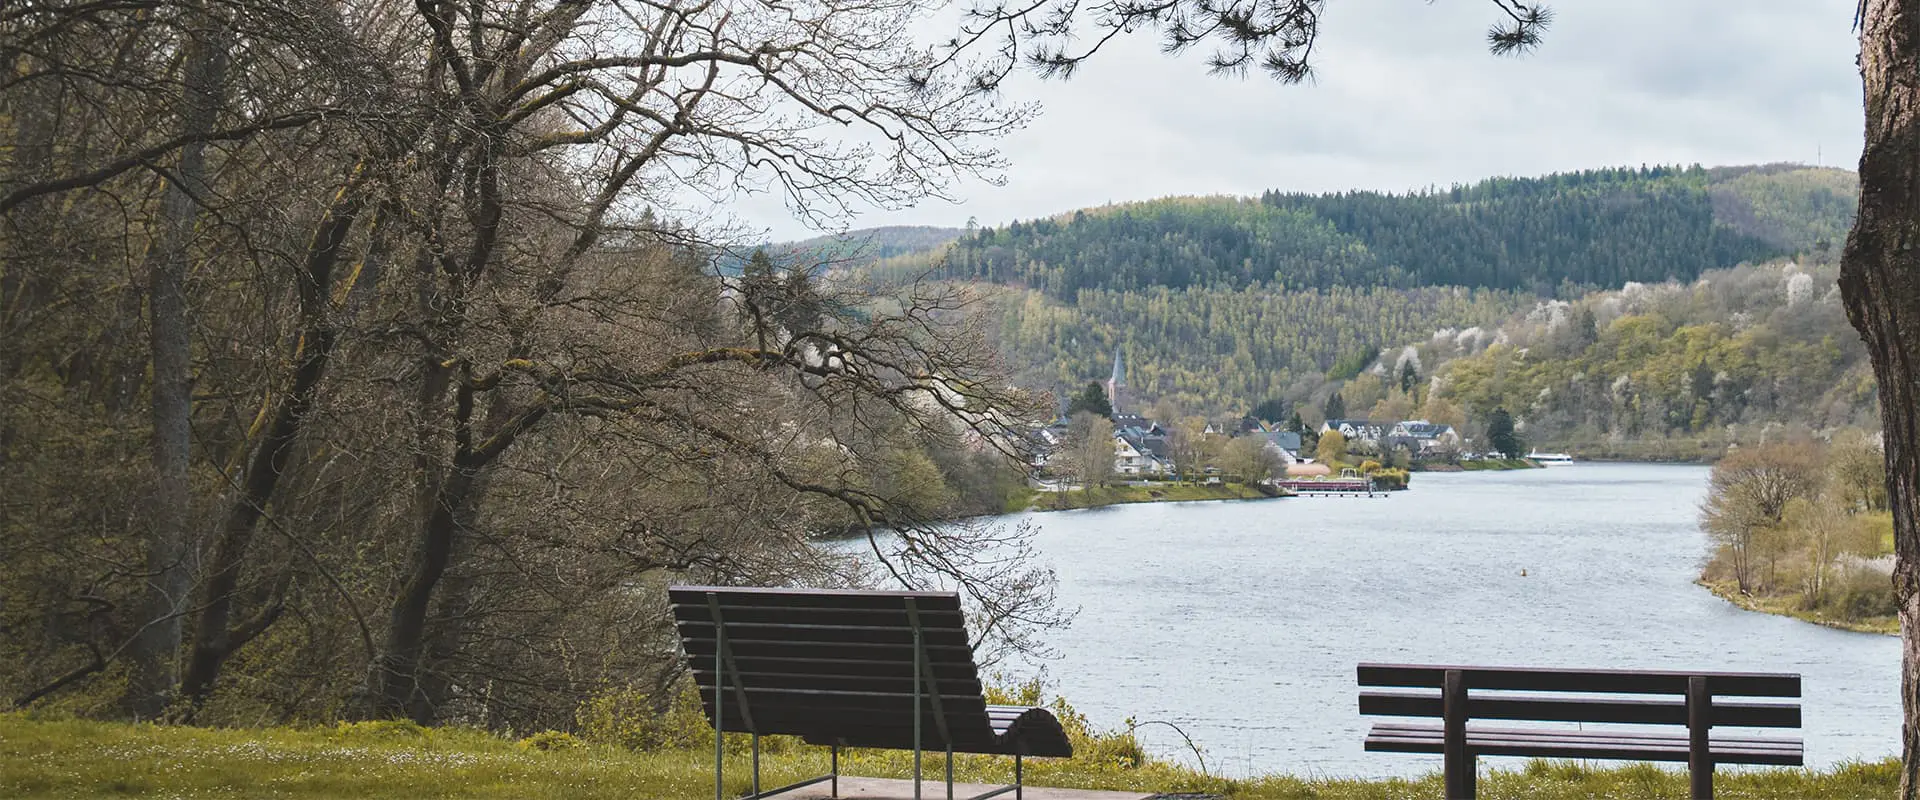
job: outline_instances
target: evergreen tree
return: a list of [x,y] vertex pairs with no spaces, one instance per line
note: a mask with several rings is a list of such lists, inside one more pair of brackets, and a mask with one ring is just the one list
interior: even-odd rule
[[1112,418],[1113,411],[1105,389],[1099,382],[1089,382],[1083,390],[1072,398],[1067,410],[1067,416],[1071,417],[1083,411],[1102,418]]
[[1346,412],[1345,404],[1341,394],[1336,392],[1328,400],[1323,409],[1323,415],[1326,420],[1332,420],[1345,418]]
[[1263,401],[1252,409],[1250,416],[1268,423],[1273,423],[1285,420],[1291,412],[1290,405],[1284,398],[1273,397]]
[[1504,407],[1496,407],[1488,417],[1487,438],[1492,447],[1508,458],[1515,458],[1522,454],[1525,448],[1524,442],[1516,433],[1513,418]]

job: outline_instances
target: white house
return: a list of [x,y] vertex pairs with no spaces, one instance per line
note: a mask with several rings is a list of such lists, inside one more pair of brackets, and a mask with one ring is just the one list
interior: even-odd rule
[[1323,435],[1330,431],[1338,431],[1351,444],[1359,444],[1371,447],[1377,447],[1380,440],[1386,433],[1386,427],[1368,420],[1346,419],[1330,419],[1323,423],[1319,433]]
[[1412,420],[1396,423],[1387,434],[1388,446],[1403,446],[1415,454],[1419,454],[1437,450],[1457,450],[1462,442],[1461,437],[1451,426],[1433,423],[1423,420]]

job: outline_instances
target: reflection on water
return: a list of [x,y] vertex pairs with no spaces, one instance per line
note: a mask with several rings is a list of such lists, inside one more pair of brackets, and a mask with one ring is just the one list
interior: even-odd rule
[[[1235,503],[1156,504],[1036,515],[1039,551],[1060,576],[1060,598],[1083,609],[1072,628],[1050,637],[1063,657],[1044,666],[1051,685],[1100,726],[1118,726],[1127,717],[1175,722],[1202,744],[1216,773],[1276,772],[1320,776],[1405,776],[1439,769],[1438,757],[1364,753],[1361,743],[1370,720],[1357,714],[1354,664],[1365,661],[1611,668],[1780,671],[1803,673],[1808,766],[1897,754],[1899,652],[1896,638],[1836,631],[1789,619],[1740,611],[1691,583],[1709,546],[1695,522],[1708,471],[1698,466],[1582,465],[1545,470],[1416,476],[1415,488],[1387,499],[1305,498]],[[1178,758],[1185,745],[1157,725],[1141,732],[1157,754]]]

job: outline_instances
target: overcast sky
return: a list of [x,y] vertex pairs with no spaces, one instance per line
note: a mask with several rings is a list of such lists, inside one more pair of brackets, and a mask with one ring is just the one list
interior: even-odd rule
[[[1322,191],[1357,188],[1402,191],[1503,175],[1526,176],[1592,167],[1665,163],[1716,165],[1792,161],[1854,168],[1860,151],[1862,118],[1851,0],[1548,0],[1557,17],[1541,49],[1522,57],[1489,56],[1483,34],[1498,12],[1485,0],[1331,0],[1316,57],[1316,81],[1285,87],[1257,73],[1243,78],[1209,77],[1198,55],[1173,60],[1160,54],[1151,34],[1118,41],[1068,81],[1010,80],[1008,98],[1041,102],[1043,116],[1002,143],[1011,164],[1000,188],[976,181],[963,187],[961,204],[932,201],[904,211],[870,211],[852,222],[853,227],[905,224],[961,226],[970,216],[989,226],[1112,202],[1198,194],[1254,195],[1268,189]],[[812,235],[769,197],[742,199],[735,212],[780,240]]]

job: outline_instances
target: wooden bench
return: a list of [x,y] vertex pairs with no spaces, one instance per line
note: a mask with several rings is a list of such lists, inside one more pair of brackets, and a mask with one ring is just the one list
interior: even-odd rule
[[[753,759],[752,799],[828,781],[838,797],[839,751],[843,746],[914,750],[915,797],[920,798],[922,751],[946,751],[947,798],[953,798],[952,753],[1012,755],[1015,783],[971,798],[978,800],[1009,792],[1021,797],[1023,760],[1027,756],[1068,757],[1073,750],[1058,720],[1046,709],[989,705],[984,697],[957,593],[676,586],[668,592],[687,659],[702,695],[706,715],[716,730],[751,734]],[[759,737],[777,734],[798,736],[808,743],[831,747],[830,774],[762,793],[759,780]],[[723,748],[716,734],[715,798],[722,800]]]
[[[1440,719],[1440,723],[1380,722],[1365,739],[1366,751],[1442,754],[1448,800],[1475,798],[1476,758],[1481,755],[1687,762],[1693,798],[1711,798],[1715,764],[1803,765],[1803,745],[1799,739],[1710,735],[1712,727],[1799,728],[1802,711],[1797,703],[1724,702],[1721,697],[1799,698],[1802,691],[1798,674],[1723,673],[1540,669],[1370,664],[1357,666],[1360,687],[1414,688],[1426,691],[1362,691],[1358,699],[1361,714]],[[1612,728],[1496,727],[1470,724],[1476,720],[1684,726],[1685,732],[1671,733]]]

